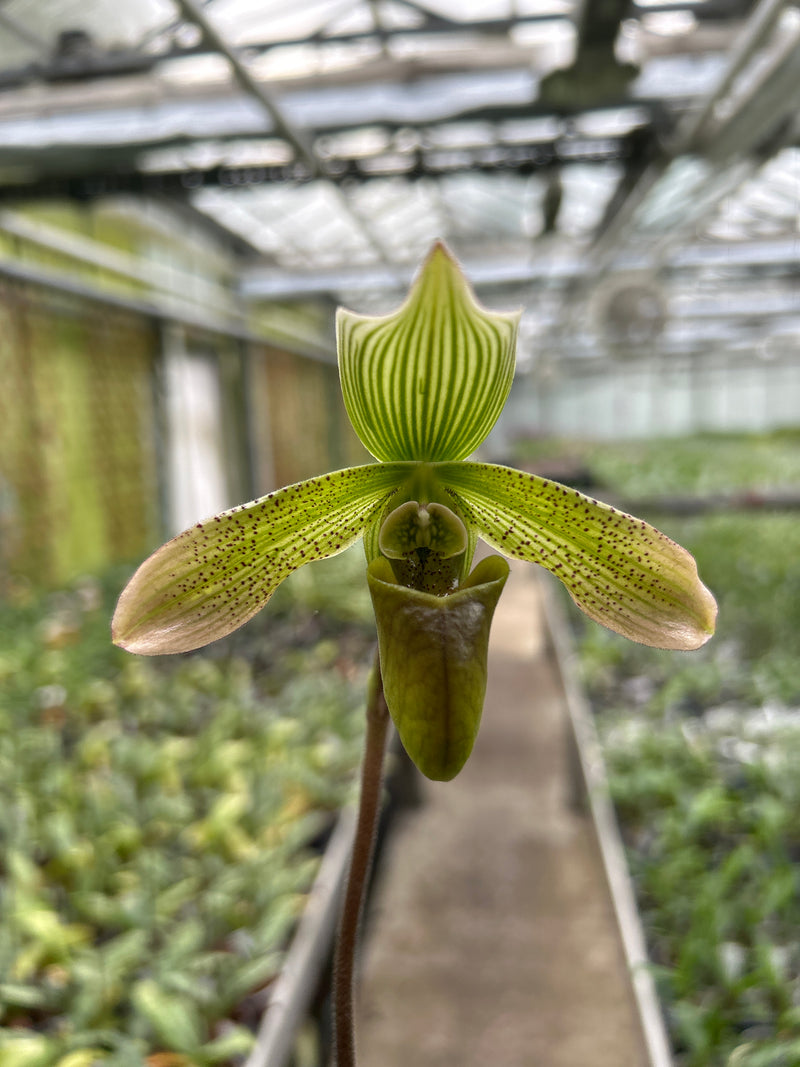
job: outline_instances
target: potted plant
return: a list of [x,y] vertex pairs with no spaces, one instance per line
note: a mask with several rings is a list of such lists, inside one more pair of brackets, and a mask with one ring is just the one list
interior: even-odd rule
[[[469,461],[496,421],[511,389],[518,314],[486,311],[475,300],[459,267],[443,244],[435,244],[402,308],[387,316],[371,318],[340,309],[336,322],[343,399],[353,426],[377,462],[334,472],[288,487],[199,523],[163,546],[141,566],[120,598],[113,621],[113,639],[124,648],[143,654],[188,651],[225,636],[260,611],[283,579],[307,562],[332,556],[363,537],[367,563],[365,574],[375,612],[379,648],[367,700],[367,723],[359,813],[335,963],[335,1043],[337,1067],[352,1067],[356,1058],[352,1021],[353,963],[359,918],[374,838],[387,727],[390,715],[411,758],[429,777],[446,780],[456,775],[468,757],[479,725],[486,680],[486,653],[491,617],[509,572],[504,556],[539,563],[557,575],[586,614],[634,640],[673,649],[699,648],[713,632],[716,606],[689,553],[646,523],[559,484],[506,467]],[[478,536],[501,554],[471,565]]]

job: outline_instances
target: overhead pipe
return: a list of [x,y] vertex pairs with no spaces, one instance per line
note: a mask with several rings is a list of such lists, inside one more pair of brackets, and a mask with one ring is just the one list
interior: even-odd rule
[[[395,283],[392,273],[383,268],[362,266],[301,272],[256,266],[244,269],[239,276],[239,292],[245,300],[270,300],[348,292],[376,292],[392,288]],[[789,237],[714,246],[695,242],[678,250],[670,261],[670,270],[693,271],[716,266],[742,270],[767,265],[781,265],[794,270],[800,263],[800,252],[796,239]],[[475,285],[479,287],[542,284],[566,286],[588,277],[588,268],[583,257],[577,255],[567,259],[542,257],[535,259],[521,255],[464,262],[465,271]],[[644,255],[627,255],[619,268],[627,270],[646,269],[648,261]],[[400,269],[402,288],[411,280],[412,269],[409,265]]]
[[590,255],[591,266],[595,276],[608,262],[626,226],[630,224],[636,212],[674,158],[697,149],[700,135],[706,127],[711,116],[775,23],[786,5],[786,0],[760,0],[735,44],[722,77],[696,116],[687,116],[683,124],[679,125],[676,137],[664,145],[662,152],[643,172],[613,216],[602,221]]
[[712,117],[716,107],[728,93],[734,82],[773,27],[786,6],[786,0],[762,0],[755,9],[734,46],[723,76],[698,113],[688,114],[678,128],[675,144],[670,151],[673,156],[689,151],[697,147],[705,128]]

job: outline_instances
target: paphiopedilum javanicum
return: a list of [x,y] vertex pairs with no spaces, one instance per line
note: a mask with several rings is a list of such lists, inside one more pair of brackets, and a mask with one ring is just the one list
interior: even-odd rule
[[555,482],[506,467],[467,460],[491,431],[508,397],[513,377],[518,313],[489,312],[478,304],[451,253],[440,243],[433,247],[404,304],[389,316],[371,317],[340,309],[337,316],[339,370],[346,409],[358,436],[378,462],[333,472],[276,491],[199,523],[167,543],[142,564],[121,596],[113,621],[114,642],[135,653],[154,654],[190,651],[228,634],[262,609],[279,583],[301,565],[336,554],[363,536],[368,564],[367,575],[376,615],[385,699],[411,759],[432,779],[449,779],[459,772],[472,749],[484,700],[489,623],[509,570],[504,558],[490,555],[470,571],[478,536],[505,556],[537,563],[555,573],[587,616],[638,642],[670,649],[694,649],[713,633],[717,607],[688,552],[650,525]]

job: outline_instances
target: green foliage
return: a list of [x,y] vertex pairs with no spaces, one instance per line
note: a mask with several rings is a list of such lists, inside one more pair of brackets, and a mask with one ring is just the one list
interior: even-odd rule
[[601,721],[613,795],[622,826],[657,977],[681,1063],[695,1067],[722,1066],[746,1038],[748,1057],[740,1062],[760,1062],[755,1053],[770,1049],[775,1058],[764,1063],[795,1063],[788,1051],[800,1020],[796,1004],[800,981],[800,796],[796,770],[800,749],[800,715],[727,710],[680,722],[636,721],[623,712],[603,714]]
[[748,435],[704,434],[685,438],[651,439],[603,444],[594,442],[538,440],[520,441],[514,446],[517,458],[534,466],[546,466],[554,456],[568,457],[571,464],[589,470],[597,483],[629,499],[654,497],[663,494],[697,495],[754,488],[800,487],[800,431],[782,430],[769,433]]
[[800,435],[795,431],[779,431],[774,433],[754,435],[736,435],[712,434],[666,440],[637,441],[635,445],[617,445],[592,451],[589,461],[593,473],[599,481],[629,498],[654,496],[660,494],[697,494],[759,488],[800,487]]
[[[701,519],[662,521],[661,527],[688,547],[720,605],[716,639],[692,655],[662,653],[626,642],[575,617],[584,679],[598,715],[612,789],[638,893],[657,980],[667,1011],[678,1062],[686,1067],[786,1067],[800,1062],[800,935],[800,678],[796,669],[800,656],[800,525],[795,514],[713,513]],[[800,481],[800,435],[776,434],[754,438],[704,438],[646,444],[635,449],[596,447],[586,459],[592,472],[625,497],[798,485]]]
[[97,1060],[122,1067],[140,1065],[150,1052],[182,1053],[187,1065],[227,1063],[252,1045],[251,1025],[264,1005],[258,994],[278,973],[286,944],[317,866],[316,843],[351,792],[362,746],[363,690],[373,637],[367,597],[350,594],[365,566],[361,557],[344,556],[327,571],[324,592],[311,571],[283,588],[276,616],[266,616],[208,654],[149,661],[120,653],[108,641],[108,617],[120,579],[113,575],[104,587],[88,581],[54,597],[0,606],[3,646],[0,669],[0,849],[6,859],[0,913],[0,1062],[31,1067],[86,1067]]
[[690,656],[661,652],[623,643],[613,634],[594,628],[584,634],[582,655],[586,683],[602,695],[608,683],[613,690],[620,678],[639,679],[648,701],[661,712],[690,711],[723,700],[739,700],[751,703],[769,699],[800,703],[800,677],[795,667],[800,654],[800,571],[795,564],[800,555],[800,523],[793,513],[722,513],[698,519],[668,521],[665,532],[680,539],[696,558],[698,567],[719,601],[719,613],[715,640]]

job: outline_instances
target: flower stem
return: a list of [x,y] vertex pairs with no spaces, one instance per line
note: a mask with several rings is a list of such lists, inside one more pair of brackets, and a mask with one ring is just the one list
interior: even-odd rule
[[367,701],[367,722],[364,757],[362,765],[360,798],[352,856],[335,951],[333,977],[335,1067],[355,1067],[354,996],[354,973],[358,931],[375,842],[380,806],[383,765],[389,715],[384,696],[379,662],[376,658]]

